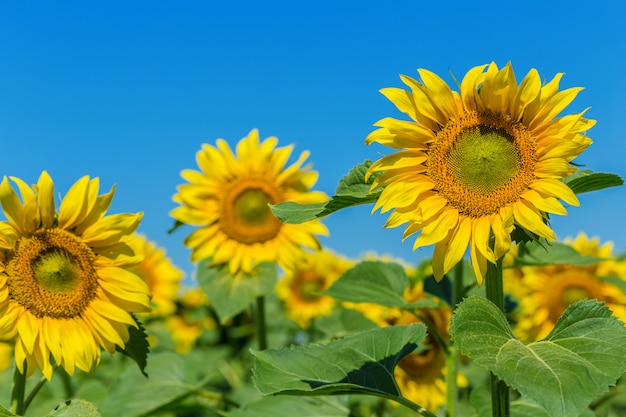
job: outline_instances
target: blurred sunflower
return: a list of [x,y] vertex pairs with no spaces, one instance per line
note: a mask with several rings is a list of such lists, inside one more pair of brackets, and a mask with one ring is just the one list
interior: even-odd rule
[[276,137],[269,137],[260,143],[258,131],[254,129],[238,143],[235,156],[226,141],[218,139],[215,147],[207,144],[203,145],[196,158],[200,171],[183,170],[180,175],[190,183],[178,186],[178,192],[173,199],[181,205],[170,212],[171,216],[181,223],[200,227],[185,238],[185,245],[192,249],[191,259],[194,263],[211,257],[211,265],[227,263],[232,275],[240,271],[251,272],[255,264],[264,261],[277,262],[282,268],[293,264],[301,254],[303,247],[319,249],[319,243],[315,235],[324,235],[328,233],[326,227],[317,220],[299,224],[282,224],[270,211],[268,205],[286,201],[301,203],[314,203],[324,201],[328,198],[324,193],[309,190],[317,182],[318,173],[311,170],[311,165],[301,166],[308,157],[308,152],[303,152],[295,163],[285,168],[294,146],[276,148],[278,141]]
[[321,250],[313,252],[305,252],[298,262],[285,272],[285,276],[277,284],[277,295],[284,303],[287,317],[295,322],[302,328],[310,327],[312,319],[329,315],[336,304],[336,300],[331,297],[319,294],[327,289],[347,270],[353,266],[353,262],[328,250]]
[[4,342],[0,342],[0,372],[6,369],[11,365],[12,357],[13,350],[11,344]]
[[[598,238],[589,238],[583,232],[574,240],[564,241],[582,254],[607,259],[591,266],[559,265],[513,268],[504,268],[504,289],[518,300],[519,304],[515,333],[522,340],[527,342],[541,340],[547,336],[567,307],[574,302],[584,299],[596,299],[605,303],[621,321],[626,322],[626,293],[623,289],[626,285],[626,259],[616,259],[612,253],[612,243],[608,242],[601,245]],[[511,261],[511,257],[505,257],[505,264]],[[622,284],[616,285],[610,280],[616,280]]]
[[217,325],[214,319],[209,315],[208,310],[209,301],[204,292],[198,288],[188,288],[183,293],[178,302],[179,305],[176,313],[167,317],[165,323],[167,328],[171,333],[174,344],[175,351],[180,354],[185,354],[192,350],[196,345],[196,343],[204,331],[215,329]]
[[180,287],[180,282],[183,278],[184,274],[179,268],[175,266],[167,256],[164,248],[159,247],[153,242],[147,240],[146,237],[140,234],[134,234],[132,239],[128,240],[128,244],[137,256],[143,256],[143,261],[130,269],[145,281],[152,295],[152,300],[153,306],[152,315],[165,316],[170,315],[176,311],[176,300],[178,291]]
[[[410,354],[404,357],[396,367],[394,375],[403,396],[415,403],[433,412],[438,410],[446,403],[446,358],[445,347],[439,342],[450,343],[449,324],[452,313],[451,309],[443,304],[435,297],[423,292],[423,285],[421,281],[407,287],[404,294],[404,298],[407,302],[411,303],[426,299],[431,299],[440,305],[436,307],[420,308],[412,312],[408,310],[364,303],[360,304],[348,304],[347,306],[362,312],[365,317],[382,327],[393,325],[405,325],[417,322],[428,322],[430,327],[423,343],[427,348],[420,352]],[[462,387],[467,386],[467,379],[460,373],[457,378],[457,386]],[[433,336],[436,331],[437,337]]]
[[382,213],[393,210],[384,227],[395,227],[407,223],[404,238],[420,232],[412,248],[434,244],[433,271],[438,280],[463,258],[468,246],[474,271],[480,285],[489,261],[494,263],[510,250],[511,244],[510,234],[515,226],[547,239],[554,239],[555,235],[547,223],[547,213],[565,215],[566,211],[559,199],[571,205],[579,205],[575,195],[560,179],[577,170],[570,164],[592,141],[581,133],[594,126],[595,121],[584,118],[582,113],[556,117],[575,97],[582,88],[574,88],[558,91],[561,72],[542,87],[538,72],[533,68],[518,85],[510,63],[501,69],[492,63],[471,68],[460,83],[460,93],[451,90],[443,80],[430,71],[418,69],[422,82],[403,75],[400,79],[412,89],[387,88],[380,91],[413,120],[409,121],[385,118],[374,124],[380,128],[367,135],[366,144],[375,142],[399,150],[371,164],[367,174],[385,171],[373,181],[372,188],[385,187],[373,210],[381,209]]
[[149,290],[144,282],[128,269],[140,261],[125,244],[141,221],[142,213],[105,215],[113,196],[114,191],[98,196],[99,178],[82,177],[74,184],[63,199],[57,214],[55,207],[53,181],[45,170],[32,188],[19,178],[11,177],[21,193],[21,201],[5,176],[0,186],[0,203],[8,221],[0,222],[0,246],[3,250],[0,259],[0,333],[14,343],[14,355],[18,370],[29,377],[39,367],[47,380],[52,377],[53,363],[64,368],[72,376],[76,367],[87,372],[99,362],[102,347],[110,353],[116,352],[116,346],[123,348],[129,339],[129,326],[138,326],[130,313],[150,311]]

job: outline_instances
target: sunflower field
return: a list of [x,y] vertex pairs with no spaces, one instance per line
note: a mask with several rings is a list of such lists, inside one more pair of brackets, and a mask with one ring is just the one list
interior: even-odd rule
[[[582,88],[560,88],[562,72],[546,80],[533,68],[519,82],[510,63],[500,68],[495,62],[474,67],[452,85],[428,69],[419,69],[417,78],[401,75],[403,86],[380,90],[405,118],[382,117],[363,141],[388,150],[382,157],[351,163],[332,197],[315,189],[318,176],[308,154],[253,129],[232,148],[224,138],[200,147],[173,193],[172,228],[168,233],[186,246],[196,267],[193,286],[158,244],[137,230],[144,213],[109,213],[116,189],[101,191],[99,177],[81,177],[67,190],[57,190],[50,174],[42,170],[35,185],[6,175],[0,184],[0,204],[5,217],[0,226],[0,416],[171,417],[439,417],[616,417],[626,415],[626,384],[620,379],[626,371],[626,258],[591,233],[558,241],[550,221],[579,205],[578,195],[623,184],[619,175],[580,169],[575,159],[593,143],[587,134],[596,121],[566,110]],[[413,265],[390,254],[369,253],[356,260],[321,245],[320,238],[330,233],[324,218],[357,205],[371,205],[372,215],[385,214],[387,228],[401,227],[413,249],[433,246],[433,258]]]

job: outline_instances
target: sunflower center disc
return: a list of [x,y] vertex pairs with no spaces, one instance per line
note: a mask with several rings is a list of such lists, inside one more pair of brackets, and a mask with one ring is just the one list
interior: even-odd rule
[[280,192],[271,183],[258,179],[247,179],[233,185],[227,192],[222,205],[222,215],[220,219],[220,228],[228,237],[241,243],[248,244],[261,243],[273,239],[280,231],[282,224],[270,211],[268,204],[275,204],[282,200]]
[[37,317],[70,318],[79,315],[95,296],[98,285],[98,278],[95,267],[95,255],[91,249],[71,233],[60,229],[47,229],[37,231],[30,237],[20,239],[15,253],[7,265],[9,293],[12,298]]
[[511,181],[518,174],[520,167],[520,156],[511,136],[504,131],[483,126],[476,126],[465,130],[460,134],[450,152],[448,161],[452,173],[461,184],[474,192],[482,194],[489,194],[501,188]]

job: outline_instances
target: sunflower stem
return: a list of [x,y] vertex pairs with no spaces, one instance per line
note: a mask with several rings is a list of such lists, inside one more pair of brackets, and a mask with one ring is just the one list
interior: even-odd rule
[[14,414],[19,415],[23,415],[25,410],[24,405],[26,377],[25,376],[27,363],[24,363],[24,375],[20,371],[16,365],[14,372],[12,389],[11,402],[11,406]]
[[[485,280],[486,297],[497,306],[500,310],[504,312],[504,296],[503,285],[502,258],[494,264],[487,262],[487,268]],[[491,373],[492,417],[510,417],[510,408],[509,389],[505,382],[500,380],[495,374]]]
[[257,298],[256,302],[257,312],[256,323],[258,344],[259,350],[263,350],[267,349],[267,334],[265,318],[265,297],[262,296]]
[[26,397],[23,408],[24,413],[25,413],[31,403],[34,399],[37,394],[47,381],[46,377],[42,377],[37,384],[31,391],[27,397]]
[[[451,341],[448,346],[446,357],[446,417],[456,417],[457,393],[458,358],[458,351]],[[452,293],[452,306],[453,310],[461,300],[463,295],[463,262],[458,262],[452,271],[453,282]]]

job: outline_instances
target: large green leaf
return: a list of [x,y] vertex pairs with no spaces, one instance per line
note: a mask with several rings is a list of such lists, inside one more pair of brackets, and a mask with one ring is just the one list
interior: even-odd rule
[[379,174],[377,172],[365,181],[365,175],[372,162],[368,160],[352,168],[347,175],[342,178],[339,183],[334,196],[329,200],[325,202],[310,204],[302,204],[291,202],[285,202],[269,206],[275,216],[284,223],[297,224],[326,216],[338,210],[356,205],[372,203],[376,201],[381,193],[382,189],[377,189],[370,193],[370,188],[373,181]]
[[277,279],[277,273],[275,264],[268,262],[264,262],[256,266],[252,274],[241,273],[235,276],[230,275],[227,266],[219,266],[213,267],[209,266],[209,259],[197,265],[197,277],[200,287],[206,294],[211,304],[215,309],[222,323],[248,308],[256,299],[272,292]]
[[249,404],[235,411],[222,413],[224,417],[291,417],[295,416],[302,417],[347,417],[350,413],[349,409],[328,398],[294,397],[282,396],[284,397],[273,397],[264,397],[258,401]]
[[590,266],[606,259],[602,258],[579,254],[572,246],[561,243],[544,241],[546,240],[542,238],[539,242],[535,241],[520,243],[519,255],[515,257],[512,267],[533,266],[539,266],[563,264],[582,266]]
[[69,400],[64,403],[60,405],[53,411],[45,417],[101,417],[101,415],[93,404],[89,402],[82,400]]
[[626,370],[626,330],[623,323],[613,316],[608,308],[595,300],[580,301],[569,306],[548,336],[543,340],[525,345],[515,338],[502,312],[491,301],[473,296],[460,303],[452,318],[451,335],[460,350],[478,364],[487,368],[512,387],[544,408],[551,417],[564,417],[579,416],[595,397],[608,390]]
[[404,269],[401,265],[395,263],[376,261],[363,261],[344,273],[324,294],[331,296],[339,300],[357,303],[372,303],[387,306],[407,308],[430,307],[436,307],[437,303],[432,300],[424,300],[414,303],[407,303],[403,295],[408,282],[408,278]]
[[390,398],[399,398],[401,395],[393,375],[395,367],[401,358],[419,348],[426,334],[425,326],[418,322],[407,326],[394,326],[369,330],[324,344],[314,344],[261,351],[252,351],[256,359],[253,371],[254,383],[263,394],[323,395],[353,393],[366,393],[384,396]]
[[595,191],[610,187],[623,185],[624,182],[622,178],[618,175],[610,173],[596,173],[589,170],[581,170],[576,172],[576,173],[564,178],[563,181],[577,194],[593,191]]

